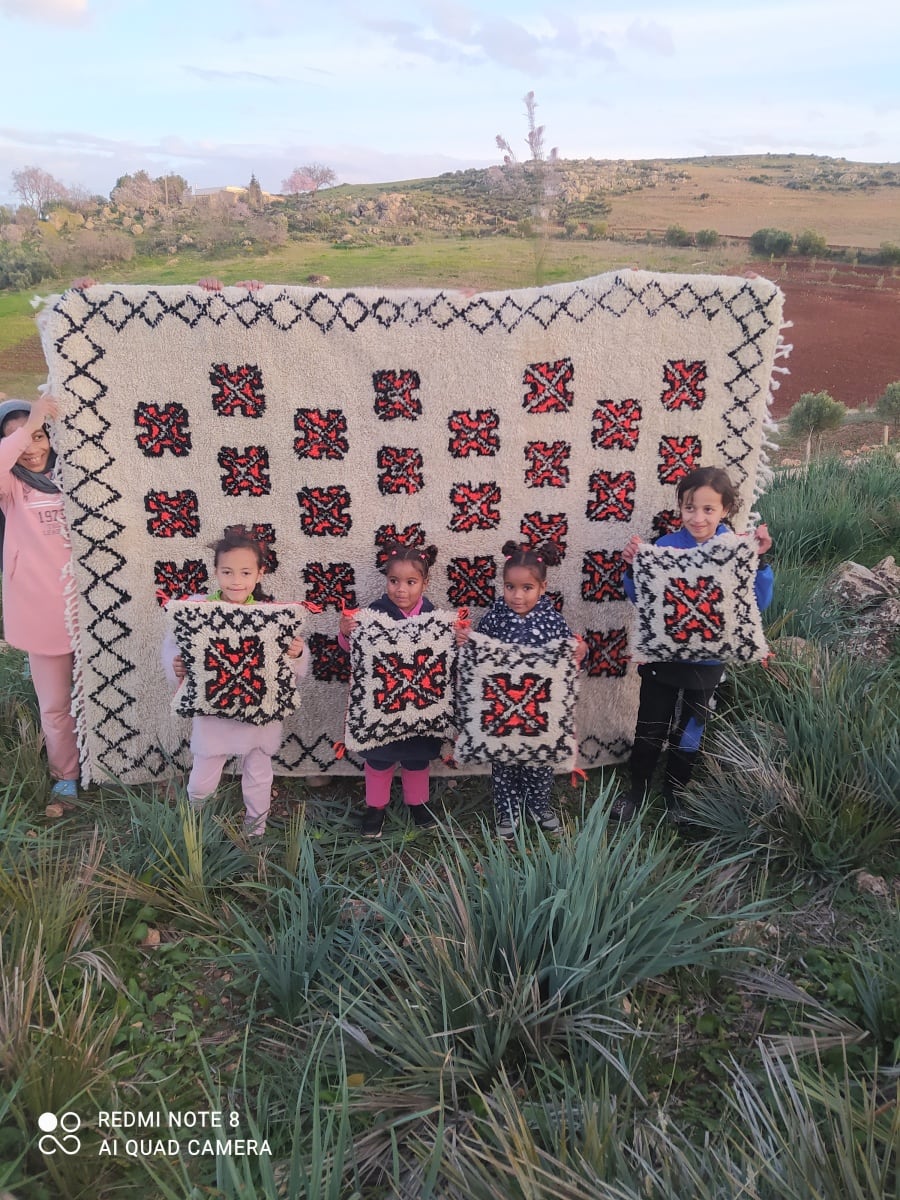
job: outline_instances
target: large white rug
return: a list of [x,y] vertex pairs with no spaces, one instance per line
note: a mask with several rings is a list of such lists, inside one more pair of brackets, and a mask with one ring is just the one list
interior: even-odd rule
[[570,284],[473,296],[433,291],[327,290],[276,286],[211,294],[194,287],[99,286],[62,296],[40,316],[51,387],[66,403],[59,441],[77,588],[79,718],[86,775],[142,782],[186,764],[188,724],[171,717],[159,652],[166,622],[156,594],[189,595],[203,589],[211,573],[210,543],[229,524],[255,524],[271,545],[277,567],[266,584],[279,600],[309,600],[322,608],[306,625],[314,661],[300,710],[288,719],[278,769],[288,775],[359,769],[353,755],[338,760],[349,665],[336,640],[340,604],[364,605],[382,592],[378,545],[394,537],[440,547],[428,595],[438,607],[470,606],[474,620],[495,595],[505,539],[556,539],[566,556],[549,577],[570,626],[588,639],[589,654],[576,723],[583,766],[619,760],[629,752],[637,693],[628,657],[633,616],[621,590],[621,549],[633,531],[647,537],[671,524],[676,480],[694,464],[725,466],[739,486],[746,515],[760,483],[768,393],[781,325],[782,294],[765,279],[678,276],[625,271]]

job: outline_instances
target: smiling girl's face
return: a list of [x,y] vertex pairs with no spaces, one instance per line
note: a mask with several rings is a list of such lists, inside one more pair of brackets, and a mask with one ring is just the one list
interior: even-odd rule
[[219,552],[215,568],[216,578],[224,601],[236,604],[246,603],[264,573],[264,568],[259,565],[256,554],[251,549],[244,547],[237,547]]
[[[50,443],[46,430],[42,427],[32,433],[31,442],[17,459],[18,464],[35,473],[42,473],[46,468],[51,451]],[[3,426],[3,436],[6,437],[25,424],[28,419],[27,415],[18,413],[8,417]]]

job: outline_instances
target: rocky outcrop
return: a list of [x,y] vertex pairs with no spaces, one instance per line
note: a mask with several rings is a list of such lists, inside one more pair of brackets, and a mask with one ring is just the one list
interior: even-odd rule
[[840,564],[824,582],[823,591],[832,606],[848,619],[848,633],[842,647],[849,655],[878,662],[886,662],[891,656],[900,633],[900,569],[890,555],[870,569],[851,561]]

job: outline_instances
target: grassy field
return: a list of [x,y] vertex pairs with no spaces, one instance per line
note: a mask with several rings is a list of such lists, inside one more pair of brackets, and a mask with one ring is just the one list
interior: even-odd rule
[[[900,656],[882,664],[845,655],[850,618],[824,601],[819,585],[837,561],[900,555],[900,467],[888,454],[853,468],[826,460],[805,474],[782,474],[761,503],[775,541],[776,599],[766,618],[777,652],[772,664],[731,671],[689,799],[692,824],[678,837],[654,797],[641,820],[620,831],[606,821],[619,772],[598,769],[576,790],[561,778],[555,791],[566,825],[558,839],[527,832],[510,848],[492,836],[485,779],[435,780],[439,830],[416,834],[392,811],[381,843],[361,843],[353,833],[362,785],[344,778],[316,790],[297,780],[281,780],[286,816],[259,844],[247,844],[234,782],[199,817],[184,805],[183,792],[103,785],[61,819],[44,813],[48,785],[31,691],[19,653],[0,653],[0,1190],[20,1200],[111,1200],[126,1193],[147,1200],[696,1200],[898,1200],[900,1196],[900,876]],[[205,1154],[166,1114],[222,1113],[218,1136],[246,1139],[217,1155]],[[66,1111],[81,1117],[78,1154],[40,1153],[38,1116]],[[161,1126],[113,1130],[97,1116],[110,1111],[163,1117]]]

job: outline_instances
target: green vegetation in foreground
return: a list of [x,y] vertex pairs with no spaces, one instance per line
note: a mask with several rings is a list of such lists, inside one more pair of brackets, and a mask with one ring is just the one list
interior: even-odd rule
[[[831,461],[779,479],[760,503],[775,540],[776,598],[769,631],[806,639],[780,644],[771,667],[733,671],[690,802],[691,836],[679,839],[660,820],[657,802],[623,831],[606,825],[618,772],[597,769],[580,792],[557,783],[566,831],[552,841],[527,830],[515,847],[498,844],[487,824],[487,779],[434,780],[434,802],[446,815],[436,834],[412,834],[401,811],[391,811],[382,843],[363,843],[353,835],[361,782],[339,779],[316,791],[300,780],[281,780],[292,814],[258,846],[243,840],[235,783],[200,816],[151,788],[103,787],[59,822],[44,817],[47,782],[31,694],[18,653],[0,654],[0,1186],[21,1200],[217,1198],[543,1200],[900,1200],[900,999],[897,864],[900,851],[900,655],[885,665],[846,658],[847,615],[828,606],[818,585],[835,563],[849,556],[870,564],[900,551],[900,467],[885,454],[853,468]],[[240,1137],[267,1142],[271,1154],[190,1155],[185,1132],[140,1131],[180,1145],[151,1156],[125,1153],[100,1156],[99,1110],[183,1112],[212,1109],[235,1114]],[[38,1114],[67,1110],[83,1116],[81,1154],[40,1156]]]

